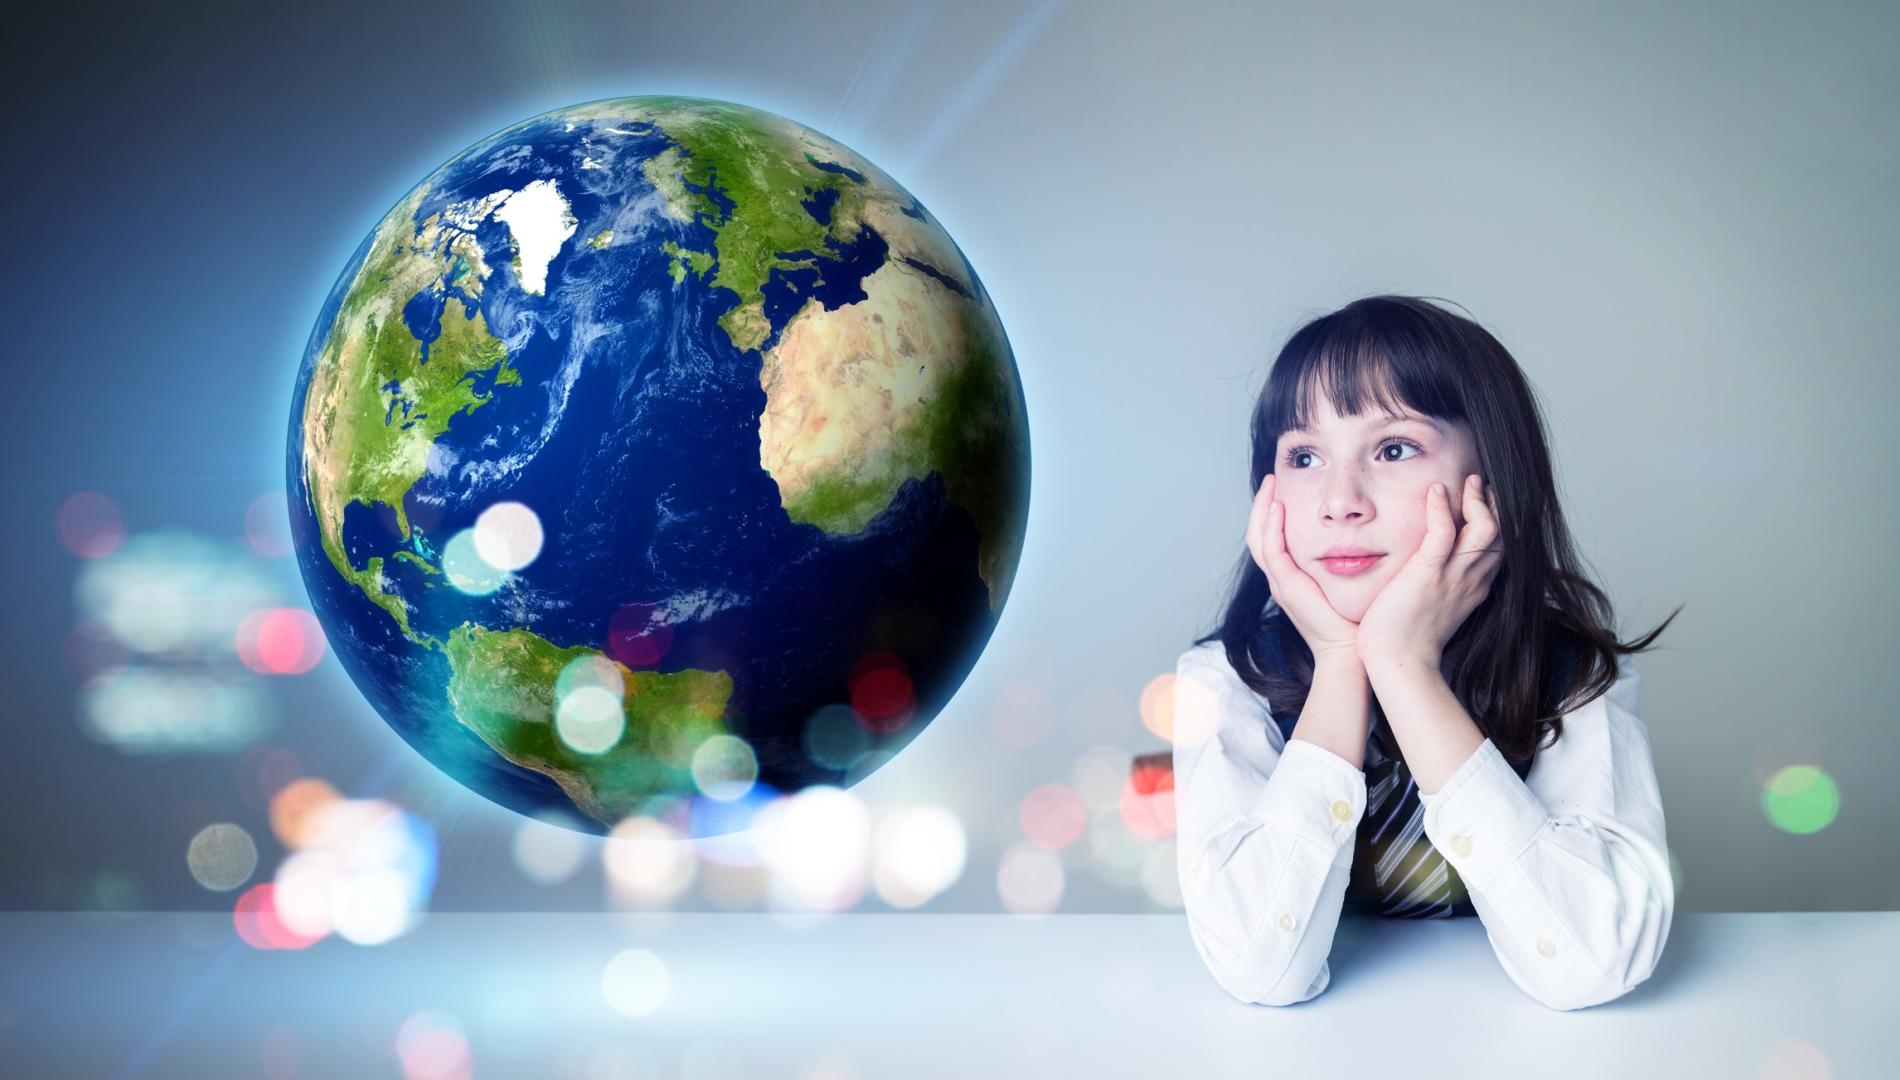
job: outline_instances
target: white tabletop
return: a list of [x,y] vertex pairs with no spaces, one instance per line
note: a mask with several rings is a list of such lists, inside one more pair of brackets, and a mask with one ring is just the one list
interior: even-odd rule
[[[256,951],[237,942],[227,915],[0,913],[0,1060],[18,1076],[269,1076],[291,1056],[298,1076],[403,1076],[396,1033],[422,1009],[449,1015],[464,1034],[475,1077],[969,1077],[999,1075],[1315,1077],[1853,1077],[1891,1075],[1900,1042],[1900,912],[1863,913],[1678,915],[1659,972],[1619,1001],[1570,1013],[1547,1010],[1512,985],[1488,947],[1480,921],[1343,920],[1332,952],[1333,984],[1315,1000],[1286,1008],[1245,1005],[1226,995],[1203,970],[1180,915],[1061,915],[1030,919],[995,915],[846,914],[794,928],[769,915],[460,914],[434,913],[406,937],[365,948],[333,937],[301,952]],[[663,1004],[640,1018],[614,1012],[601,991],[603,970],[618,951],[648,948],[666,964],[671,987]]]

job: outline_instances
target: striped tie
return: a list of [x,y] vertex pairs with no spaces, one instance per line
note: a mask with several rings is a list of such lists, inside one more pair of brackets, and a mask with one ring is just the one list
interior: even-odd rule
[[1423,832],[1424,809],[1408,767],[1400,757],[1387,757],[1371,741],[1366,750],[1372,761],[1367,771],[1367,811],[1361,823],[1351,877],[1362,892],[1375,898],[1378,914],[1388,917],[1413,918],[1441,918],[1471,911],[1464,884]]

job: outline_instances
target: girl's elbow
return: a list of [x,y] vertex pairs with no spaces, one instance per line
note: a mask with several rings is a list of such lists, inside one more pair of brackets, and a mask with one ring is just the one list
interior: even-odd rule
[[1299,963],[1299,942],[1255,938],[1243,946],[1228,943],[1208,929],[1190,908],[1187,919],[1196,950],[1218,986],[1242,1003],[1277,1006],[1297,1004],[1314,998],[1325,989],[1330,980],[1328,967],[1323,957],[1316,972],[1302,969]]
[[1532,999],[1555,1011],[1576,1011],[1611,1002],[1625,995],[1643,980],[1639,979],[1623,986],[1601,977],[1585,985],[1557,984],[1538,986],[1519,985]]
[[[1645,908],[1645,915],[1624,933],[1616,936],[1614,949],[1600,958],[1603,964],[1589,963],[1580,978],[1575,967],[1563,970],[1548,970],[1542,979],[1515,979],[1519,986],[1542,1004],[1557,1011],[1572,1011],[1603,1004],[1620,998],[1649,979],[1658,966],[1671,920],[1670,906],[1666,897],[1658,904],[1653,896]],[[1533,972],[1542,966],[1534,962],[1546,955],[1540,950],[1539,957],[1533,958]]]
[[1267,985],[1250,984],[1232,972],[1214,972],[1217,983],[1239,1001],[1246,1004],[1281,1007],[1299,1004],[1313,999],[1321,994],[1330,983],[1328,964],[1322,963],[1318,972],[1310,976],[1290,970],[1283,973],[1280,978]]

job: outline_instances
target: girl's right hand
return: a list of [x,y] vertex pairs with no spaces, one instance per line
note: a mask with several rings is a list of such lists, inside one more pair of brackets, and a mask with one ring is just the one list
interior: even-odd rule
[[1358,624],[1337,613],[1316,581],[1293,562],[1285,547],[1284,506],[1273,499],[1275,476],[1268,472],[1255,496],[1246,533],[1246,541],[1255,561],[1267,576],[1272,596],[1307,643],[1317,661],[1330,652],[1356,657],[1356,634]]

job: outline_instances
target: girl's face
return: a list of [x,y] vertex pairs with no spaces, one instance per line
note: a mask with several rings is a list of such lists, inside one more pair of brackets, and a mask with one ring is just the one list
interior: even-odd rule
[[[1455,526],[1462,528],[1462,487],[1467,476],[1478,471],[1476,448],[1467,423],[1437,420],[1406,410],[1396,422],[1378,406],[1360,417],[1341,416],[1323,394],[1317,394],[1317,430],[1289,430],[1281,435],[1276,449],[1275,498],[1284,504],[1286,549],[1293,562],[1317,582],[1339,615],[1357,622],[1379,592],[1421,544],[1427,531],[1427,492],[1434,481],[1445,485]],[[1335,546],[1354,546],[1382,554],[1362,571],[1321,561]]]

